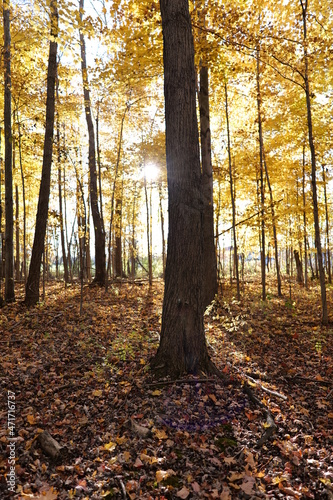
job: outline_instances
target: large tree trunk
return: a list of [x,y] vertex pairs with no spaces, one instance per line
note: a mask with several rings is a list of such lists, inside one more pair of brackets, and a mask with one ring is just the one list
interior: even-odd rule
[[5,86],[4,97],[4,119],[5,141],[5,219],[6,223],[5,232],[5,300],[8,302],[15,300],[14,285],[14,244],[13,240],[14,234],[13,201],[12,155],[12,133],[11,110],[11,46],[10,23],[10,0],[4,0],[3,5],[4,39],[4,82]]
[[166,151],[169,203],[169,231],[160,345],[151,365],[156,374],[176,377],[183,373],[196,373],[213,371],[214,367],[209,358],[205,338],[203,318],[204,311],[203,294],[203,215],[204,207],[202,190],[198,129],[196,110],[196,90],[194,59],[194,51],[188,0],[160,0],[164,46],[164,82],[166,129]]
[[49,53],[47,84],[46,117],[46,126],[45,131],[42,175],[40,187],[34,240],[28,278],[26,286],[25,303],[28,305],[33,305],[37,303],[39,299],[39,293],[40,271],[45,239],[48,214],[50,187],[53,144],[54,126],[55,102],[55,88],[57,68],[57,46],[58,20],[57,0],[51,0],[51,35]]
[[204,278],[203,283],[203,305],[208,307],[217,292],[217,266],[216,253],[214,241],[214,216],[213,193],[213,176],[211,156],[211,138],[210,127],[209,104],[209,89],[208,68],[203,65],[200,70],[200,89],[199,94],[200,116],[201,157],[202,177],[202,188],[204,200],[203,229],[204,246],[203,253]]
[[315,236],[315,241],[318,259],[319,277],[321,290],[322,310],[322,323],[327,325],[328,321],[327,303],[326,296],[325,273],[323,264],[321,243],[317,193],[316,170],[316,160],[315,147],[313,133],[312,119],[311,96],[309,78],[309,66],[307,46],[307,10],[308,4],[307,0],[300,0],[302,11],[303,23],[304,57],[305,71],[304,75],[307,112],[308,134],[310,151],[311,153],[311,170],[312,192],[314,220]]
[[[97,176],[96,165],[95,136],[92,115],[86,59],[85,40],[82,30],[80,30],[81,62],[82,77],[83,83],[84,101],[85,113],[89,139],[89,162],[90,184],[90,191],[91,207],[95,236],[95,275],[94,282],[99,285],[104,286],[105,284],[106,263],[105,248],[105,234],[104,227],[98,204]],[[84,0],[80,0],[80,17],[82,22],[84,4]]]

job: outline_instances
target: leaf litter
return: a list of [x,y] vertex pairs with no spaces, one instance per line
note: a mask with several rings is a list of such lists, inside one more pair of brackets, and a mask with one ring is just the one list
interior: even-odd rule
[[[65,290],[58,284],[49,284],[46,303],[27,310],[18,302],[2,309],[0,336],[2,356],[1,375],[1,424],[0,498],[88,499],[113,498],[147,499],[194,498],[222,499],[291,498],[333,499],[332,327],[320,326],[318,291],[314,286],[307,292],[300,288],[293,289],[293,299],[277,299],[272,292],[265,304],[259,299],[259,283],[247,284],[241,303],[234,300],[230,288],[224,286],[224,294],[215,301],[206,314],[207,341],[212,358],[224,375],[224,379],[187,376],[178,381],[154,380],[149,371],[149,360],[158,347],[162,302],[163,284],[157,281],[151,290],[144,284],[114,284],[108,293],[98,288],[85,287],[83,315],[79,315],[79,289],[74,285]],[[15,414],[16,494],[8,493],[6,478],[8,467],[7,390],[15,393],[16,410]],[[59,447],[58,458],[52,459],[42,446],[41,435],[46,430]],[[268,414],[274,419],[274,430],[269,423]],[[328,302],[332,303],[332,290],[328,291]]]

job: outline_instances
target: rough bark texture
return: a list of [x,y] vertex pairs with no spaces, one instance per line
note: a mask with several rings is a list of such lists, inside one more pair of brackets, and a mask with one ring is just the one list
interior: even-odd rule
[[204,240],[203,259],[204,272],[203,289],[203,302],[204,306],[208,306],[214,298],[218,288],[217,277],[217,264],[214,240],[214,216],[213,193],[213,174],[211,156],[211,138],[210,127],[209,104],[209,88],[208,67],[202,66],[200,70],[200,90],[199,94],[200,116],[201,159],[202,175],[202,185],[204,205],[203,236]]
[[211,371],[214,367],[209,358],[206,345],[203,320],[204,307],[202,293],[203,271],[203,205],[198,129],[196,110],[194,51],[188,0],[160,0],[164,46],[164,83],[166,130],[166,150],[169,204],[169,228],[168,247],[165,278],[165,287],[160,345],[151,365],[156,374],[176,377],[183,373],[197,373]]
[[25,303],[28,305],[35,305],[39,300],[39,292],[40,272],[48,215],[51,173],[54,127],[55,103],[55,88],[57,68],[57,42],[52,40],[56,39],[58,31],[58,17],[57,4],[56,0],[51,0],[51,38],[49,52],[47,83],[46,118],[46,126],[45,131],[42,175],[40,187],[34,239],[31,261],[26,286]]
[[4,96],[4,118],[5,140],[5,219],[6,223],[5,234],[5,300],[8,302],[15,300],[14,285],[14,246],[13,239],[14,233],[13,210],[13,191],[12,168],[12,159],[13,155],[12,148],[12,134],[11,111],[11,58],[10,11],[10,1],[6,0],[3,5],[4,39],[4,81],[5,85]]
[[[98,204],[97,176],[96,165],[95,136],[91,110],[90,94],[87,71],[85,43],[84,36],[80,29],[81,62],[81,66],[83,83],[84,99],[85,113],[89,139],[89,163],[90,185],[90,191],[91,207],[95,236],[95,275],[94,282],[101,286],[105,285],[106,264],[105,247],[105,234],[104,227]],[[80,15],[82,20],[84,1],[80,0]]]

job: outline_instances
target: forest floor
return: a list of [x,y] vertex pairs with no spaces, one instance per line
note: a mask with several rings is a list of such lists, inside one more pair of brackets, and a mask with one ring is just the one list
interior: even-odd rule
[[[241,301],[237,303],[228,284],[206,315],[206,328],[210,354],[226,379],[185,377],[178,381],[161,384],[153,379],[149,371],[149,360],[158,346],[162,304],[163,284],[155,281],[151,291],[146,284],[113,284],[107,293],[99,288],[85,287],[82,315],[79,310],[80,292],[78,284],[64,289],[61,283],[48,284],[45,302],[28,310],[18,300],[0,310],[1,385],[0,472],[0,498],[87,499],[235,499],[280,498],[333,500],[333,288],[328,286],[328,304],[332,322],[327,328],[320,325],[320,289],[313,283],[308,291],[294,284],[284,283],[284,298],[277,298],[272,284],[265,304],[260,300],[260,284],[256,281],[245,285]],[[43,449],[42,433],[45,429],[61,446],[54,460]],[[15,458],[14,493],[9,492],[10,462]],[[16,423],[10,439],[8,426]]]

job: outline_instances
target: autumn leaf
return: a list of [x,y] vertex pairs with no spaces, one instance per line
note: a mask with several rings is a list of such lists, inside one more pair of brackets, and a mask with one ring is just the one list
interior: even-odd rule
[[166,434],[165,430],[161,429],[163,430],[155,429],[154,432],[155,436],[159,439],[165,440],[163,439],[168,439],[168,435]]
[[35,425],[37,422],[34,415],[32,414],[28,414],[27,417],[27,421],[28,421],[30,425]]
[[112,451],[116,448],[116,443],[115,443],[111,441],[111,442],[108,443],[104,445],[104,449],[111,452]]
[[189,496],[190,492],[186,487],[184,487],[176,493],[176,496],[182,499],[185,499]]
[[101,397],[103,395],[103,391],[101,390],[96,390],[98,389],[94,390],[92,394],[93,394],[94,397]]

